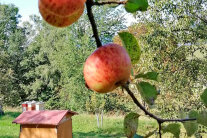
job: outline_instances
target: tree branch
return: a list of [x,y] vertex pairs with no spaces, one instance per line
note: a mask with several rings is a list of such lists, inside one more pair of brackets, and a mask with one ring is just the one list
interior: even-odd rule
[[[130,96],[135,104],[143,111],[144,111],[144,113],[157,121],[159,125],[159,132],[160,138],[162,137],[161,130],[162,129],[161,127],[162,123],[167,122],[180,122],[191,121],[196,120],[196,118],[186,119],[166,119],[160,118],[155,115],[151,113],[147,110],[146,109],[136,98],[132,92],[129,88],[129,84],[123,84],[122,86],[127,92]],[[122,4],[126,4],[127,1],[118,2],[114,1],[110,2],[95,2],[92,0],[87,0],[86,3],[87,10],[87,14],[93,30],[94,36],[96,41],[97,47],[101,47],[102,46],[101,42],[99,38],[97,27],[92,11],[92,6],[94,5],[98,5],[113,4],[118,4],[118,5]]]
[[158,122],[159,126],[159,137],[162,138],[162,134],[161,131],[162,127],[161,126],[162,123]]
[[107,2],[93,2],[93,5],[101,6],[102,5],[111,4],[115,4],[119,5],[126,4],[128,2],[126,1],[109,1]]
[[92,7],[94,2],[92,1],[94,0],[88,0],[86,1],[87,13],[88,17],[92,27],[93,33],[96,41],[97,47],[97,48],[102,46],[102,44],[99,38],[97,27],[97,25],[96,25],[94,17],[92,11]]
[[139,102],[131,91],[128,86],[128,84],[124,84],[126,85],[122,85],[122,86],[127,92],[130,96],[135,104],[142,110],[143,110],[145,114],[156,120],[161,124],[165,122],[183,122],[196,120],[196,118],[184,119],[163,119],[158,117],[146,110],[146,108]]

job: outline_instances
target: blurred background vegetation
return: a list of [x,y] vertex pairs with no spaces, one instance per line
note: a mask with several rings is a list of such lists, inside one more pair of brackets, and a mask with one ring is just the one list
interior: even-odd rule
[[[22,16],[18,14],[18,8],[13,5],[8,5],[0,4],[0,100],[7,106],[18,106],[24,101],[33,100],[46,102],[46,109],[68,109],[79,112],[95,113],[98,108],[109,114],[123,114],[129,111],[139,111],[128,96],[120,88],[109,94],[98,94],[86,89],[83,77],[83,66],[86,59],[96,48],[96,46],[91,27],[86,14],[81,17],[78,22],[69,27],[59,29],[49,26],[36,15],[31,15],[30,21],[19,25],[19,20]],[[159,82],[154,83],[157,87],[160,94],[155,102],[155,106],[149,106],[143,103],[149,111],[154,113],[162,117],[177,117],[178,113],[182,110],[187,112],[192,109],[199,110],[205,108],[200,101],[200,95],[207,86],[207,0],[184,0],[180,1],[170,0],[149,0],[150,7],[147,12],[137,12],[133,15],[137,22],[130,26],[126,26],[130,19],[125,17],[123,7],[114,8],[114,6],[94,7],[95,19],[96,19],[101,40],[105,44],[113,41],[120,44],[121,42],[117,35],[117,32],[126,30],[135,35],[142,49],[142,54],[140,62],[134,66],[134,73],[136,74],[154,70],[160,74]],[[132,82],[131,88],[139,100],[143,101]]]

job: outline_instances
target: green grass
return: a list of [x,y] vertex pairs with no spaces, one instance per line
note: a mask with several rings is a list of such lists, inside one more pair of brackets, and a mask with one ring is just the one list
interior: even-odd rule
[[[116,138],[122,138],[124,137],[123,128],[123,116],[118,117],[116,116],[104,116],[103,127],[98,129],[97,124],[96,115],[80,114],[72,117],[73,122],[73,137],[76,138],[107,138],[111,137]],[[21,113],[20,110],[12,110],[10,109],[6,111],[4,116],[0,116],[0,138],[18,138],[19,136],[19,130],[20,126],[16,124],[12,124],[12,121]],[[140,117],[139,122],[138,130],[137,133],[144,136],[145,135],[150,131],[151,131],[157,128],[157,125],[155,121],[145,117]],[[181,133],[181,138],[182,138],[186,137],[184,128],[182,126]],[[174,138],[172,134],[166,133],[168,134],[163,134],[163,137],[172,138]],[[207,137],[207,134],[202,134],[203,137]],[[155,135],[151,137],[153,138],[157,137]]]
[[[118,116],[120,117],[114,116],[104,116],[103,125],[102,129],[97,127],[97,123],[96,116],[94,115],[83,114],[79,114],[72,117],[73,122],[73,137],[76,138],[107,138],[111,137],[116,138],[121,138],[125,137],[123,131],[123,116]],[[12,121],[21,113],[19,109],[17,110],[12,110],[10,109],[6,111],[4,116],[0,116],[0,138],[18,138],[19,136],[19,130],[20,126],[16,124],[12,124]],[[145,117],[140,117],[139,120],[139,124],[137,133],[144,136],[145,135],[150,131],[154,130],[158,127],[155,121]],[[186,137],[184,128],[182,126],[181,133],[181,138],[182,138]],[[168,134],[163,134],[163,137],[172,138],[174,138],[172,134],[166,133]],[[202,134],[203,137],[207,137],[207,134]],[[153,135],[152,138],[156,137],[157,136]]]
[[[123,116],[119,117],[113,116],[104,116],[103,121],[103,127],[98,129],[97,124],[96,115],[80,114],[72,117],[73,122],[73,137],[76,138],[85,138],[89,137],[93,138],[97,138],[118,137],[116,138],[124,137],[123,128]],[[18,138],[19,136],[19,130],[20,126],[16,124],[12,124],[12,121],[20,114],[19,110],[6,110],[4,116],[0,116],[0,138]],[[154,121],[149,120],[145,118],[140,118],[139,125],[138,133],[144,135],[146,131],[151,130],[156,126],[156,122]]]
[[124,136],[122,126],[123,123],[121,118],[111,117],[104,117],[103,126],[102,128],[98,128],[97,125],[96,116],[92,115],[88,115],[84,114],[82,115],[78,115],[73,117],[73,133],[74,137],[110,137],[122,137]]
[[[88,115],[85,114],[83,115],[74,116],[73,119],[73,133],[74,137],[96,137],[101,138],[114,137],[112,138],[118,137],[116,138],[124,137],[123,126],[123,121],[124,117],[106,116],[104,116],[103,123],[103,127],[101,128],[97,128],[97,123],[96,116],[92,115]],[[138,129],[139,127],[138,132],[138,133],[142,135],[147,134],[144,132],[146,132],[155,128],[156,124],[156,122],[145,118],[140,118]]]
[[19,130],[20,126],[15,124],[12,124],[12,122],[14,119],[15,118],[21,113],[19,112],[5,112],[5,115],[4,116],[0,116],[0,138],[18,138],[19,136]]
[[[96,115],[80,114],[72,117],[73,129],[73,137],[76,138],[107,138],[111,137],[116,138],[122,138],[126,136],[124,136],[123,127],[123,122],[124,116],[110,116],[104,115],[103,122],[103,127],[98,129],[97,124]],[[19,132],[20,126],[16,124],[12,124],[12,122],[17,116],[21,114],[21,109],[14,108],[7,108],[7,110],[5,110],[5,114],[4,116],[0,116],[0,138],[18,138],[19,136]],[[137,132],[137,134],[144,136],[150,131],[154,130],[158,127],[156,121],[143,116],[139,118],[139,124]],[[182,138],[186,137],[184,128],[182,126],[181,133],[181,138]],[[173,138],[173,135],[169,133],[165,134],[164,133],[162,137]],[[207,137],[207,134],[202,134],[203,137]],[[152,138],[156,138],[155,134],[154,136],[153,134]]]

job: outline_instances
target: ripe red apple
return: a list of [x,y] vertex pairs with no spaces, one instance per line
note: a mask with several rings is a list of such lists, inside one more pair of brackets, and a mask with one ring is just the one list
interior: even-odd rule
[[110,92],[122,84],[126,83],[129,80],[131,71],[131,60],[127,52],[124,47],[114,44],[111,43],[103,46],[95,50],[87,59],[84,66],[84,76],[86,84],[89,88],[97,92],[104,93]]
[[65,27],[70,25],[79,19],[82,14],[84,10],[84,6],[85,0],[39,0],[38,6],[39,4],[39,10],[44,20],[50,24],[57,27]]

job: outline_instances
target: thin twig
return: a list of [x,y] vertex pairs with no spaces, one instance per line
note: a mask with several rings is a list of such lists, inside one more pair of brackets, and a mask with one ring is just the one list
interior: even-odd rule
[[135,104],[143,111],[144,111],[145,114],[149,116],[158,121],[158,122],[162,124],[162,123],[167,122],[183,122],[196,120],[196,118],[182,119],[164,119],[160,118],[155,115],[151,113],[147,110],[146,109],[136,98],[129,88],[128,85],[129,84],[126,84],[122,86],[128,93],[132,99]]
[[102,5],[111,4],[115,4],[119,5],[126,4],[128,2],[126,1],[109,1],[107,2],[93,2],[93,5],[101,6]]
[[181,122],[194,121],[198,119],[194,118],[187,118],[185,119],[163,119],[164,122]]
[[126,85],[123,85],[123,87],[128,93],[131,97],[134,103],[143,111],[144,111],[145,114],[148,115],[156,120],[161,120],[159,118],[148,111],[146,109],[136,98],[132,92],[130,90],[128,86],[128,84],[124,84]]
[[159,137],[162,138],[162,134],[161,131],[162,127],[161,126],[162,123],[158,122],[159,126]]
[[93,33],[96,41],[97,47],[97,48],[102,46],[102,44],[99,38],[97,27],[97,25],[96,25],[94,17],[92,11],[92,7],[94,2],[92,1],[94,0],[88,0],[86,1],[87,13],[88,17],[92,27]]

